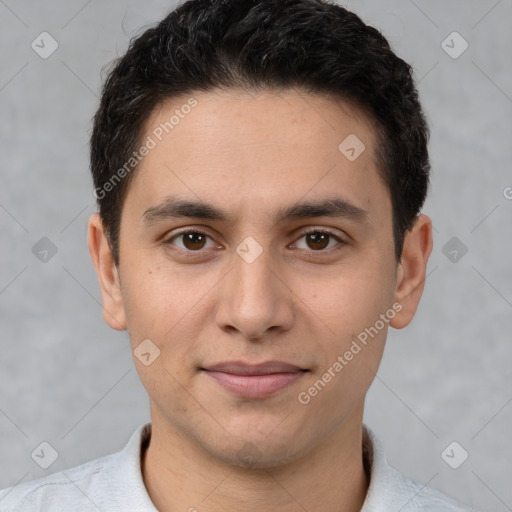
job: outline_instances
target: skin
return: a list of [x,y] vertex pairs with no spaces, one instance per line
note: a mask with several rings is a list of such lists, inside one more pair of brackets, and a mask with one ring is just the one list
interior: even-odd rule
[[[231,509],[289,511],[360,511],[369,484],[362,463],[362,421],[365,396],[381,361],[388,324],[306,405],[299,403],[298,394],[309,389],[349,347],[354,339],[396,303],[402,306],[388,325],[403,329],[413,318],[423,290],[427,262],[432,248],[431,219],[421,214],[406,237],[400,263],[395,260],[390,196],[377,171],[375,154],[376,138],[373,124],[354,107],[325,96],[292,90],[286,92],[218,90],[194,95],[199,104],[140,162],[122,209],[119,268],[115,266],[101,221],[96,213],[89,221],[89,249],[99,277],[106,322],[114,329],[128,330],[132,351],[147,337],[160,349],[160,356],[147,366],[134,356],[134,363],[150,399],[152,437],[141,466],[149,496],[160,511],[197,509],[215,512]],[[309,370],[288,387],[264,399],[240,399],[203,373],[198,368],[233,359],[255,363],[278,359]],[[162,203],[170,194],[184,200],[209,202],[233,218],[228,222],[198,218],[163,218],[150,224],[141,221],[145,211]],[[278,210],[297,202],[321,200],[338,197],[366,211],[363,219],[329,216],[288,219],[278,224],[274,218]],[[148,120],[144,138],[189,98],[175,99],[156,108]],[[349,134],[355,134],[367,147],[355,161],[349,161],[337,148]],[[250,264],[235,251],[248,235],[256,240],[263,252]],[[208,236],[192,244],[177,234],[179,228],[195,228]],[[333,232],[324,244],[303,234],[310,229]],[[238,452],[249,449],[256,455],[247,463]]]

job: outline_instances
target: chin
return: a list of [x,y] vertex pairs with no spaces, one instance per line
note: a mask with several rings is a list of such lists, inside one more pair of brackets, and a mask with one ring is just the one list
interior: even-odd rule
[[297,459],[296,447],[292,445],[288,446],[273,446],[269,443],[264,440],[258,442],[246,441],[239,441],[233,450],[233,442],[230,443],[229,451],[224,450],[214,451],[213,456],[232,466],[254,470],[259,469],[268,469],[286,465]]
[[308,451],[307,440],[301,438],[297,432],[291,432],[284,429],[278,433],[272,431],[276,426],[274,421],[273,427],[259,432],[254,429],[248,431],[244,428],[244,434],[239,433],[232,436],[226,435],[220,439],[208,436],[198,440],[204,450],[210,454],[213,458],[231,466],[250,469],[268,469],[286,465],[298,459]]

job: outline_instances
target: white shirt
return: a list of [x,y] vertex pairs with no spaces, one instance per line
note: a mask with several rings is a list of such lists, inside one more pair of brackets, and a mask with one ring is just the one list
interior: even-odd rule
[[[84,464],[0,491],[0,512],[75,512],[114,512],[158,512],[151,500],[144,485],[141,470],[141,452],[148,442],[151,432],[151,422],[138,427],[122,451],[90,461]],[[438,492],[406,478],[388,465],[380,443],[371,430],[364,426],[363,435],[363,451],[366,465],[370,470],[370,483],[366,498],[361,512],[471,512],[469,509]]]

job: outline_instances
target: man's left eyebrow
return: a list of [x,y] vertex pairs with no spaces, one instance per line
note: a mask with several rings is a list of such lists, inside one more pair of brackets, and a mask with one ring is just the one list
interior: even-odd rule
[[342,217],[349,220],[361,222],[366,220],[368,216],[368,212],[358,206],[347,200],[339,198],[332,198],[319,201],[299,202],[280,210],[275,220],[280,223],[292,219],[322,217]]
[[[298,202],[279,210],[274,219],[276,223],[283,223],[289,220],[322,217],[342,217],[352,221],[363,222],[369,217],[367,211],[347,200],[339,198],[331,198],[318,201]],[[191,201],[173,197],[169,197],[159,205],[148,208],[141,217],[142,224],[147,226],[159,221],[175,218],[183,217],[198,218],[223,222],[234,222],[228,213],[214,205],[200,201]]]

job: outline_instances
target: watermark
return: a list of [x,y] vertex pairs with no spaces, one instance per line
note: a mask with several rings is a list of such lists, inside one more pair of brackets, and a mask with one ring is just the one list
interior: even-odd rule
[[454,236],[442,247],[442,252],[452,263],[456,263],[461,260],[468,251],[468,248],[459,238]]
[[396,302],[386,312],[380,315],[378,320],[371,326],[366,328],[357,335],[357,341],[353,339],[350,348],[345,351],[343,355],[339,355],[336,360],[322,375],[314,384],[305,391],[298,393],[298,400],[300,404],[305,405],[309,404],[312,398],[318,395],[334,377],[342,371],[357,354],[368,344],[369,338],[373,339],[403,308],[402,303]]
[[354,161],[365,151],[366,147],[364,143],[354,134],[350,134],[339,144],[338,149],[350,162]]
[[255,261],[263,251],[263,249],[261,246],[252,236],[247,237],[237,246],[236,251],[239,256],[247,263],[251,263]]
[[48,469],[57,459],[59,455],[57,451],[51,444],[46,441],[42,441],[31,453],[31,458],[43,469]]
[[458,441],[453,441],[442,451],[441,456],[444,462],[448,465],[453,469],[457,469],[469,458],[469,454],[462,445],[457,442]]
[[45,31],[43,31],[33,40],[31,44],[31,48],[43,59],[47,59],[58,49],[59,45],[57,41],[52,37],[52,35]]
[[262,454],[255,444],[250,442],[246,442],[242,448],[237,453],[239,461],[246,467],[253,467],[262,456]]
[[504,188],[503,192],[504,198],[508,200],[512,200],[512,186],[508,186]]
[[57,247],[48,237],[44,236],[32,247],[32,252],[42,263],[46,263],[55,256],[58,251]]
[[456,31],[452,31],[441,43],[441,48],[453,59],[457,59],[468,49],[469,45],[462,35]]
[[164,137],[172,131],[191,111],[191,109],[197,106],[198,102],[194,97],[190,97],[179,109],[175,109],[174,114],[169,117],[168,121],[160,123],[157,127],[152,130],[151,135],[147,136],[144,142],[116,172],[100,187],[94,189],[93,194],[95,198],[101,200],[105,198],[108,192],[112,191],[124,178],[132,172],[144,157],[162,141]]
[[161,352],[159,348],[152,340],[148,339],[144,339],[134,350],[133,352],[135,356],[143,365],[148,366],[152,364],[160,355]]

